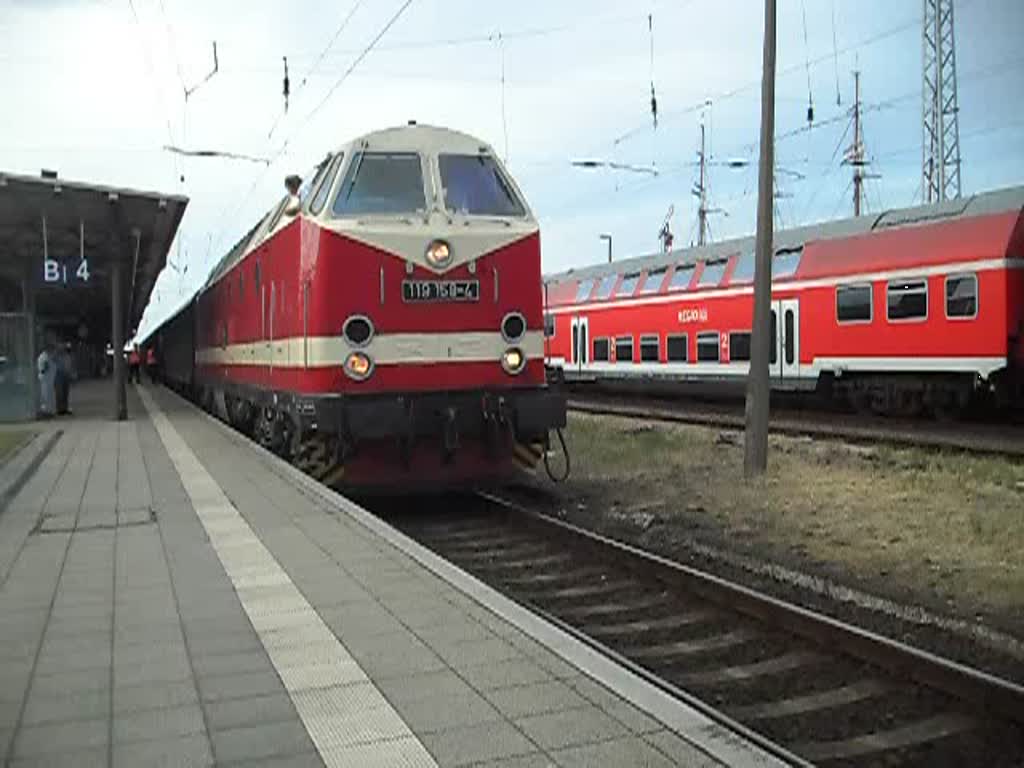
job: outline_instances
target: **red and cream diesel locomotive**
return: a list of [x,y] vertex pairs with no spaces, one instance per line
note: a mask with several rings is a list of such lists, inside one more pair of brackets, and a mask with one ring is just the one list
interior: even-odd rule
[[[773,388],[835,397],[862,410],[901,415],[956,413],[981,393],[1002,406],[1024,408],[1024,186],[936,204],[778,232],[774,239],[770,368]],[[750,357],[755,242],[751,237],[576,270],[546,278],[546,351],[550,364],[563,370],[567,381],[663,392],[684,390],[706,394],[735,394],[745,383]]]
[[362,136],[329,155],[304,182],[291,177],[292,190],[225,257],[193,300],[157,333],[166,379],[232,424],[325,481],[347,487],[404,489],[488,483],[508,478],[519,463],[535,464],[547,448],[549,432],[565,426],[565,396],[547,385],[543,352],[543,309],[539,227],[517,187],[491,148],[473,137],[447,129],[411,124]]

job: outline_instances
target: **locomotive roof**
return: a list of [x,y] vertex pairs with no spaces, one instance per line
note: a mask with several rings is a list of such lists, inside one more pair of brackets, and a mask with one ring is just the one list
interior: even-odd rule
[[[911,207],[776,231],[773,236],[773,247],[776,252],[800,248],[808,242],[846,237],[884,229],[911,226],[939,220],[960,218],[1024,208],[1024,185],[986,192],[935,204]],[[596,278],[615,273],[634,273],[677,264],[688,265],[704,260],[724,259],[734,254],[754,251],[755,236],[745,236],[698,247],[691,247],[604,263],[547,275],[544,281],[553,284],[589,278]]]

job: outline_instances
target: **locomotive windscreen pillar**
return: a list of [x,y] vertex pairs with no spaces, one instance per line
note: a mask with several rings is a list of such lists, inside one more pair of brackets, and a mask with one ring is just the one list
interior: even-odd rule
[[115,394],[115,419],[120,421],[127,419],[126,396],[124,375],[124,338],[122,276],[122,267],[120,259],[120,253],[116,253],[111,265],[112,336],[113,356],[113,379]]

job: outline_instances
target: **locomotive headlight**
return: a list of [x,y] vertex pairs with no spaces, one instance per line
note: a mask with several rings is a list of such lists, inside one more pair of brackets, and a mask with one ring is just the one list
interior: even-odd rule
[[432,267],[438,269],[448,266],[452,260],[452,254],[451,249],[448,243],[442,240],[434,240],[428,246],[425,253],[425,257],[428,264]]
[[373,370],[373,363],[371,358],[367,355],[361,352],[353,352],[348,355],[343,366],[346,375],[355,380],[360,381],[367,379],[371,374]]
[[514,375],[520,373],[523,369],[525,365],[525,357],[520,349],[514,347],[508,349],[502,354],[501,361],[502,368],[508,373]]

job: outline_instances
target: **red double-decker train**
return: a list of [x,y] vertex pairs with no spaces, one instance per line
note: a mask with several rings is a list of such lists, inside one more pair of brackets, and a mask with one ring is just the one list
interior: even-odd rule
[[547,448],[549,433],[565,425],[565,396],[547,386],[543,352],[543,311],[539,226],[509,174],[488,144],[456,131],[414,124],[364,135],[327,156],[305,181],[290,176],[288,193],[223,259],[194,299],[155,333],[166,380],[238,428],[327,482],[347,487],[404,489],[486,483],[507,479],[518,464],[534,464]]
[[[773,263],[770,366],[773,388],[837,399],[864,410],[897,415],[954,414],[979,396],[1000,406],[1024,407],[1024,186],[927,206],[888,212],[775,233]],[[755,241],[750,237],[567,272],[547,278],[546,350],[551,363],[563,370],[567,380],[646,390],[733,394],[745,384],[750,357]]]

